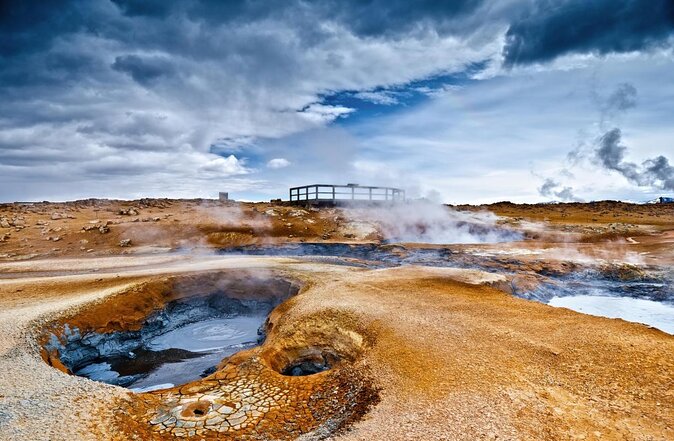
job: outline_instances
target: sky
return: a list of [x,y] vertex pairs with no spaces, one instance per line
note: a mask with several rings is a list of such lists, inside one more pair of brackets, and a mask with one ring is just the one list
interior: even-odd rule
[[266,0],[51,0],[0,0],[0,201],[70,200],[87,198],[216,197],[220,190],[241,201],[287,198],[287,187],[317,183],[387,185],[405,188],[408,195],[448,203],[579,201],[610,199],[641,201],[674,194],[674,0]]

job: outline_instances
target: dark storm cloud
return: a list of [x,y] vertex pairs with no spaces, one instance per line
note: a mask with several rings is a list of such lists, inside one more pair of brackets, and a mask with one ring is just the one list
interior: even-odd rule
[[173,67],[167,59],[158,57],[142,57],[134,55],[116,56],[114,63],[110,66],[115,70],[129,74],[136,82],[142,85],[147,86],[160,77],[165,76],[170,76],[173,72]]
[[674,191],[674,168],[669,163],[668,159],[663,156],[659,156],[645,161],[639,167],[636,163],[625,161],[625,156],[627,151],[627,147],[621,144],[622,133],[620,129],[615,128],[606,132],[599,138],[595,152],[598,162],[604,167],[609,170],[617,171],[631,182],[639,186],[651,186],[666,190]]
[[507,42],[504,50],[505,64],[510,65],[547,62],[561,55],[573,53],[589,53],[602,54],[639,51],[665,45],[674,32],[674,2],[669,0],[540,0],[524,16],[512,22],[506,35]]
[[321,0],[308,2],[297,0],[270,2],[266,0],[182,0],[169,2],[160,0],[111,0],[121,9],[125,15],[161,18],[180,12],[184,13],[193,20],[220,23],[236,20],[248,21],[271,17],[298,20],[310,17],[325,20],[337,21],[353,30],[358,35],[372,36],[391,35],[409,31],[421,25],[439,27],[449,19],[469,14],[479,9],[485,0],[419,0],[412,2],[405,0]]
[[178,2],[177,1],[155,0],[110,0],[114,3],[122,10],[125,15],[132,16],[165,17],[170,13]]
[[480,0],[419,0],[412,2],[405,0],[350,0],[346,1],[338,0],[330,0],[322,2],[318,2],[325,17],[335,17],[359,35],[368,36],[394,35],[424,27],[434,29],[441,32],[453,29],[449,22],[457,18],[463,17],[476,11],[483,5],[484,1]]

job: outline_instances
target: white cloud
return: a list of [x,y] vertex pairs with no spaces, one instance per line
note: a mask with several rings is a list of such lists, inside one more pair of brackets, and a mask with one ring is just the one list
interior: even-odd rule
[[321,124],[326,124],[331,122],[340,117],[347,115],[355,110],[344,106],[334,106],[314,103],[297,113],[305,119],[313,123]]
[[222,177],[228,177],[234,175],[248,174],[251,171],[244,167],[243,163],[233,155],[231,155],[225,158],[219,157],[210,159],[204,158],[205,162],[199,167],[203,171],[212,172]]
[[355,97],[362,100],[371,102],[376,104],[385,105],[391,105],[398,104],[399,102],[394,93],[389,91],[365,91],[354,94],[354,98]]
[[292,164],[291,163],[291,162],[284,158],[276,158],[269,160],[267,163],[267,167],[271,169],[279,169],[287,167]]

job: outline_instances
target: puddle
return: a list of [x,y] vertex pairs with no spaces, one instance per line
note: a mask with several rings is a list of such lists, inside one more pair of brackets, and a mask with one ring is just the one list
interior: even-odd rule
[[618,318],[629,321],[646,324],[670,334],[674,334],[674,306],[649,300],[625,297],[616,297],[592,295],[580,295],[578,296],[554,297],[547,303],[552,306],[562,307],[586,314],[611,318]]

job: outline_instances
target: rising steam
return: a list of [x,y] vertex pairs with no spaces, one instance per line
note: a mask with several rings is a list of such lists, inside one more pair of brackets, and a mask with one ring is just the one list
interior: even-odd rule
[[624,159],[627,147],[621,144],[622,134],[620,128],[613,128],[605,133],[598,139],[595,153],[597,161],[604,167],[609,170],[617,171],[632,183],[641,186],[649,186],[667,190],[674,191],[674,167],[671,166],[667,158],[661,155],[643,162],[640,166],[635,163],[625,161]]
[[580,199],[574,195],[572,187],[568,186],[562,186],[562,184],[556,181],[551,178],[546,178],[543,184],[538,189],[539,194],[546,197],[554,197],[566,202],[567,201],[579,201]]
[[[588,160],[604,169],[618,172],[631,183],[641,187],[657,188],[663,190],[674,191],[674,168],[666,157],[661,155],[644,161],[640,164],[626,161],[625,158],[628,148],[622,144],[622,133],[620,128],[616,127],[607,130],[607,122],[615,123],[620,116],[637,105],[637,89],[631,83],[620,83],[610,95],[603,97],[594,92],[593,97],[600,114],[599,124],[600,134],[592,141],[586,144],[584,142],[576,149],[570,152],[567,157],[573,166],[581,160]],[[539,194],[548,197],[554,197],[564,201],[577,200],[571,186],[563,186],[556,180],[552,178],[545,178],[543,183],[538,189]]]
[[522,238],[521,233],[508,229],[498,225],[499,217],[490,212],[485,211],[476,213],[470,212],[457,211],[448,207],[426,201],[407,201],[409,202],[385,207],[354,208],[344,209],[345,214],[354,222],[360,222],[365,221],[375,223],[386,241],[393,242],[411,242],[441,244],[474,243],[492,243],[518,240]]

